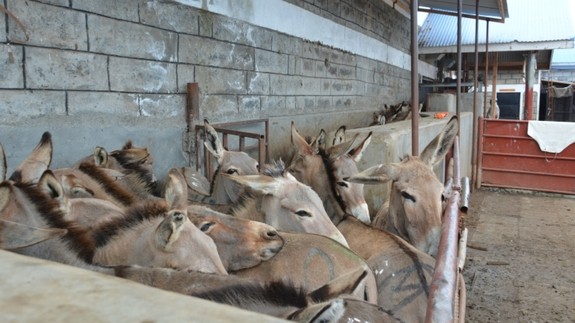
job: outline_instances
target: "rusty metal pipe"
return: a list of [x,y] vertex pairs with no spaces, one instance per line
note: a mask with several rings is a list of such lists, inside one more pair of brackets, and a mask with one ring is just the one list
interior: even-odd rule
[[430,288],[430,292],[426,312],[426,323],[437,322],[453,322],[456,310],[454,306],[456,297],[458,273],[457,265],[458,245],[459,213],[460,191],[460,180],[459,138],[457,138],[454,145],[454,174],[455,186],[443,216],[440,242],[432,282]]
[[412,127],[412,155],[415,156],[419,155],[419,87],[418,64],[418,44],[417,40],[418,34],[418,24],[417,20],[418,4],[418,0],[412,0],[411,3],[411,93],[412,115],[411,125]]
[[479,17],[479,0],[476,0],[475,25],[475,32],[474,53],[475,57],[474,62],[474,80],[473,107],[472,140],[472,155],[471,160],[472,164],[471,166],[472,170],[471,175],[471,183],[475,183],[476,179],[477,169],[477,132],[478,124],[477,126],[478,110],[477,104],[478,86],[478,63],[479,59],[478,48]]

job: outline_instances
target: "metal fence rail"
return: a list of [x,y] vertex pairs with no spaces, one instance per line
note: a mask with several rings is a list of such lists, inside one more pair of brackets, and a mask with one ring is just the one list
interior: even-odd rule
[[441,235],[437,257],[427,305],[426,318],[427,323],[435,322],[439,323],[452,322],[464,322],[465,316],[465,307],[466,297],[465,286],[458,269],[459,254],[466,254],[460,252],[460,248],[466,248],[459,245],[460,212],[461,190],[459,147],[459,138],[457,138],[454,144],[453,151],[453,176],[452,193],[443,216]]

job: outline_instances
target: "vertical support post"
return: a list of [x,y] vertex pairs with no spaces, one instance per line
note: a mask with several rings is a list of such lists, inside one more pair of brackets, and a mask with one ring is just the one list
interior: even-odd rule
[[412,127],[412,155],[415,156],[419,155],[419,87],[418,64],[418,24],[417,20],[418,4],[418,0],[411,0],[411,93],[412,115],[411,125]]
[[461,106],[461,95],[462,73],[462,50],[461,46],[462,46],[461,42],[462,34],[462,0],[458,0],[457,5],[457,15],[458,13],[457,20],[457,79],[456,102],[456,114],[459,120],[461,120],[460,116]]
[[488,82],[489,64],[489,19],[487,19],[486,22],[486,30],[485,57],[485,61],[484,82],[484,96],[483,109],[482,116],[487,117],[486,113],[488,112],[487,105],[488,102],[487,97],[487,86]]
[[497,83],[498,63],[498,52],[494,52],[494,60],[492,70],[492,82],[491,103],[491,114],[488,118],[495,119],[496,112],[495,107],[497,96],[497,92],[496,87]]
[[478,109],[477,105],[478,71],[478,62],[479,58],[478,49],[478,41],[479,19],[479,0],[476,0],[475,15],[475,31],[474,54],[474,79],[473,108],[473,116],[472,143],[472,155],[471,160],[472,164],[471,183],[471,188],[473,188],[476,179],[477,171],[477,149]]
[[526,120],[534,120],[533,115],[533,98],[534,90],[533,90],[535,79],[536,62],[535,53],[530,53],[526,55],[527,64],[526,65],[526,75],[525,98],[525,104]]

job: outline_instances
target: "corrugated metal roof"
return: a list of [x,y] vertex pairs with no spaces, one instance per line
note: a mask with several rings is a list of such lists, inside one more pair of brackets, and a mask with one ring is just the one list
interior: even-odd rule
[[[575,36],[575,29],[572,22],[571,11],[567,0],[555,0],[551,2],[543,2],[539,0],[507,0],[509,16],[504,23],[490,22],[489,27],[489,44],[508,44],[573,40]],[[418,38],[420,49],[435,47],[449,47],[457,45],[457,17],[438,14],[429,14],[421,27]],[[462,18],[462,45],[473,45],[475,41],[475,19]],[[478,44],[485,44],[486,22],[479,20]]]
[[[508,18],[508,10],[506,0],[481,0],[479,3],[479,13],[480,19],[486,18],[498,20]],[[446,14],[457,15],[457,5],[459,0],[418,0],[418,6],[420,11],[427,11],[436,12],[440,11]],[[476,0],[461,0],[462,4],[462,15],[465,16],[470,15],[475,17],[476,5]]]
[[553,51],[551,62],[551,69],[575,69],[575,48],[571,48],[569,49],[558,49]]

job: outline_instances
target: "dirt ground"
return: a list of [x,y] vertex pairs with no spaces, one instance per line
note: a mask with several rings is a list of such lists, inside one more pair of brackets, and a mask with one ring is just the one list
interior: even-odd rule
[[467,258],[463,272],[467,288],[466,322],[516,322],[520,323],[563,322],[575,322],[575,198],[561,195],[482,189],[472,192],[468,213],[465,217],[465,223],[469,230],[467,254]]

